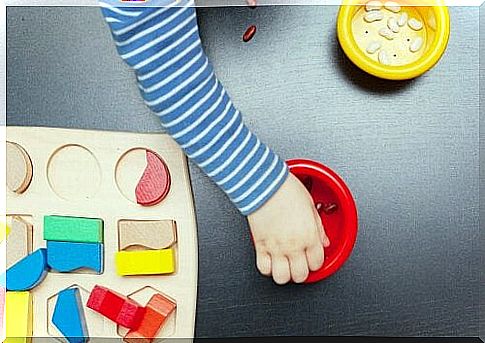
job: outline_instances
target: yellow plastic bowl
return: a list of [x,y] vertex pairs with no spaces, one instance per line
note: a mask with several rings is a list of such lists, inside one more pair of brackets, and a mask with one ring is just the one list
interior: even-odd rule
[[[384,8],[380,11],[386,16],[383,20],[368,23],[363,19],[366,13],[365,4],[369,1],[355,0],[344,0],[338,15],[337,28],[339,42],[345,53],[353,63],[366,72],[380,78],[392,80],[405,80],[417,77],[428,71],[439,61],[447,47],[450,31],[450,19],[448,9],[442,0],[393,0],[402,6],[399,15]],[[379,30],[387,26],[387,20],[389,16],[399,16],[401,12],[406,12],[409,18],[418,19],[423,25],[423,29],[417,31],[412,29],[407,24],[401,28],[399,33],[394,34],[394,39],[389,40],[379,35]],[[379,61],[378,52],[371,54],[366,51],[371,43],[378,41],[382,45],[381,49],[386,49],[387,60],[385,65]],[[417,52],[411,52],[410,44],[419,37],[423,42],[421,49]],[[387,1],[381,0],[383,4]]]

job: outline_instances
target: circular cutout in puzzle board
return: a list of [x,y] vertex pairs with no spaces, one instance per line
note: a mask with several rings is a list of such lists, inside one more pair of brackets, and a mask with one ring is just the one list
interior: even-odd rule
[[153,206],[158,204],[164,200],[168,194],[170,189],[171,181],[169,170],[165,162],[156,152],[142,148],[135,148],[127,152],[120,158],[116,167],[115,176],[118,188],[124,197],[130,201],[138,204],[142,206]]
[[101,182],[101,171],[99,162],[92,152],[83,146],[74,144],[64,146],[55,151],[50,158],[47,167],[47,174],[50,187],[58,196],[66,200],[84,200],[92,198],[99,189]]

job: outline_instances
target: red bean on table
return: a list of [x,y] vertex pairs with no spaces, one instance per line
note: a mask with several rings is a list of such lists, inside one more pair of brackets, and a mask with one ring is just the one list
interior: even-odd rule
[[256,26],[255,25],[250,25],[244,34],[243,37],[243,41],[246,42],[250,41],[254,36],[257,30]]

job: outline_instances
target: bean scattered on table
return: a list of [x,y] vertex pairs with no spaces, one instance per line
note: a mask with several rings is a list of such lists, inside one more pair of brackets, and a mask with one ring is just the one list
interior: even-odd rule
[[255,25],[252,25],[248,27],[243,36],[243,40],[244,42],[248,42],[253,38],[256,33],[257,29]]

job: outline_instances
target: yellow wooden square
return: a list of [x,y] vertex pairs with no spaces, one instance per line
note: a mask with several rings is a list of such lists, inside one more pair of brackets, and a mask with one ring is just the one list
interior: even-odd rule
[[6,337],[5,343],[27,343],[31,342],[32,332],[32,298],[30,292],[6,292]]
[[122,276],[135,275],[149,275],[170,274],[175,272],[175,260],[173,247],[169,249],[157,250],[129,251],[119,251],[116,255],[116,261],[117,273]]

